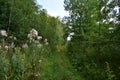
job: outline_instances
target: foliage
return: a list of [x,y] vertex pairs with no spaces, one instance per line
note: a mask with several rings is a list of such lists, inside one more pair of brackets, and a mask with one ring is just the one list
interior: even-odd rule
[[[64,18],[64,21],[63,21],[66,25],[65,30],[65,34],[66,38],[69,38],[70,37],[70,39],[71,40],[67,41],[67,52],[72,64],[73,64],[74,68],[82,75],[83,75],[86,80],[105,80],[109,79],[114,80],[119,80],[119,74],[115,71],[117,71],[119,66],[117,60],[118,60],[117,56],[119,56],[119,50],[117,49],[119,46],[119,39],[118,41],[119,36],[117,36],[119,33],[119,22],[119,13],[115,10],[115,6],[118,6],[119,1],[109,0],[68,0],[64,0],[64,6],[66,11],[69,11],[70,15],[69,17]],[[109,70],[113,71],[114,74],[112,74],[110,72],[110,77],[109,75],[108,77],[109,71],[106,72],[106,67],[108,67],[104,64],[107,62],[113,67]],[[110,21],[111,17],[109,17],[109,14],[113,11],[115,11],[112,16],[117,18],[117,22],[114,18],[113,20],[116,22],[112,22]],[[71,36],[70,36],[71,32],[72,33],[76,34]],[[117,78],[112,78],[115,73],[116,76],[113,77]],[[112,30],[109,28],[113,27],[114,29]],[[102,8],[104,8],[103,11],[102,13]],[[115,2],[115,4],[113,3],[111,2]]]
[[119,18],[120,14],[119,13],[119,0],[113,1],[115,0],[65,0],[64,3],[65,10],[69,12],[69,16],[63,18],[62,22],[56,17],[49,16],[46,9],[44,9],[38,5],[37,5],[35,0],[0,0],[0,58],[0,80],[120,80],[120,62],[119,55],[120,57],[119,51],[120,46],[119,38],[120,40]]

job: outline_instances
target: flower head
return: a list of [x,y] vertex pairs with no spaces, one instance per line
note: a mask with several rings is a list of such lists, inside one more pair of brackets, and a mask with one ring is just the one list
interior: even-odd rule
[[42,36],[37,36],[37,39],[40,40],[42,39]]
[[4,30],[0,30],[0,34],[3,36],[7,37],[7,32]]
[[5,50],[8,51],[9,50],[9,46],[5,45],[7,46],[4,46]]
[[30,32],[31,35],[35,37],[38,36],[38,31],[34,29],[33,28]]
[[28,48],[28,47],[27,43],[26,43],[22,45],[23,50],[24,49]]

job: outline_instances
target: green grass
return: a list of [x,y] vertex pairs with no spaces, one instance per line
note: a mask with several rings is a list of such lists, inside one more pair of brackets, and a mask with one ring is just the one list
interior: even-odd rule
[[45,57],[44,57],[41,68],[42,73],[41,76],[42,74],[41,80],[85,80],[83,79],[82,79],[80,75],[77,74],[77,72],[75,72],[73,68],[72,67],[72,66],[69,61],[68,57],[63,53],[61,53],[55,52],[57,53],[52,53],[49,55]]
[[[21,51],[18,49],[14,52],[11,50],[7,52],[3,51],[5,50],[0,50],[1,53],[0,54],[1,59],[0,60],[1,61],[0,65],[0,80],[85,80],[73,69],[72,65],[69,60],[67,56],[64,51],[52,51],[49,49],[45,47],[44,49],[44,47],[40,49],[34,46],[32,47],[31,47],[22,51]],[[40,62],[38,61],[41,60]]]

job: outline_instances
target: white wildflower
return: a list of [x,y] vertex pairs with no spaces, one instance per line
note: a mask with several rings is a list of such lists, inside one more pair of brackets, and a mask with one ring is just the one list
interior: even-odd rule
[[114,30],[114,28],[113,27],[109,27],[109,30]]
[[26,43],[22,45],[23,50],[24,49],[28,48],[28,47],[27,43]]
[[47,39],[44,40],[46,46],[47,45],[49,44]]
[[68,35],[72,36],[76,33],[72,32]]
[[40,40],[42,39],[42,36],[37,36],[37,39]]
[[73,37],[69,36],[67,37],[67,41],[71,41],[71,38]]
[[46,39],[43,41],[47,42],[49,40]]
[[109,33],[113,33],[115,28],[111,27],[108,28],[109,32]]
[[10,39],[16,40],[16,37],[12,36],[9,36]]
[[101,23],[99,21],[95,23],[98,25]]
[[35,73],[36,78],[37,77],[41,75],[38,71],[37,73]]
[[31,34],[27,34],[29,35],[26,37],[31,38]]
[[3,36],[7,37],[7,32],[4,30],[0,30],[0,34]]
[[107,20],[103,19],[103,23],[107,22],[105,21]]
[[72,26],[69,26],[70,29],[72,29]]
[[17,40],[17,38],[15,37],[12,39]]
[[94,15],[91,15],[91,17],[94,17]]
[[7,52],[9,50],[9,46],[5,45],[7,46],[4,47]]
[[35,37],[38,36],[38,31],[34,29],[33,28],[30,32],[30,34],[33,34],[31,35]]
[[37,61],[40,63],[43,61],[41,60]]
[[14,36],[9,36],[10,39],[14,38],[12,37]]

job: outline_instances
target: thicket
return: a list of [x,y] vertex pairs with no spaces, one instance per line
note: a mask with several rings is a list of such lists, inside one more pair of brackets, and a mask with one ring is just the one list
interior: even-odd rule
[[113,1],[115,0],[65,0],[64,3],[65,10],[68,11],[70,15],[68,17],[64,17],[62,21],[59,20],[59,18],[52,17],[47,14],[47,10],[43,9],[40,5],[36,4],[37,2],[34,0],[0,0],[0,80],[120,80],[120,62],[119,53],[120,43],[119,38],[120,31],[119,27],[120,23],[119,16],[120,18],[120,9],[119,4],[120,4],[119,0]]
[[69,11],[70,15],[69,17],[64,17],[64,22],[66,25],[65,30],[65,34],[68,40],[67,51],[67,53],[74,68],[77,71],[86,79],[84,80],[118,80],[120,79],[119,74],[120,72],[119,67],[120,62],[119,64],[120,49],[119,51],[120,45],[119,35],[120,33],[120,18],[119,20],[120,14],[120,4],[119,0],[75,0],[66,0],[64,1],[65,5],[65,10],[68,11]]
[[66,47],[62,44],[65,44],[63,37],[64,34],[63,27],[64,26],[59,19],[48,15],[46,10],[41,7],[41,6],[35,3],[38,3],[34,0],[28,0],[30,1],[24,0],[0,0],[0,80],[71,80],[79,79],[82,78],[78,76],[74,71],[66,55],[65,54],[66,50],[65,52]]

